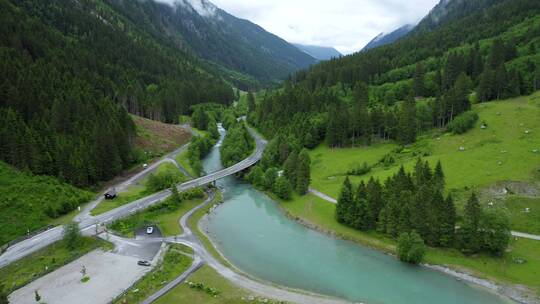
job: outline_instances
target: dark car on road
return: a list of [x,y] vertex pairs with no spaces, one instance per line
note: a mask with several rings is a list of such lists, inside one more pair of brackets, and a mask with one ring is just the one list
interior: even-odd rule
[[137,262],[138,265],[143,266],[149,266],[152,264],[148,261],[144,260],[141,260]]

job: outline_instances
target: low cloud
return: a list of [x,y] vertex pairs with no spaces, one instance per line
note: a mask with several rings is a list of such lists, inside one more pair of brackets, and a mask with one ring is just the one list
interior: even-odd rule
[[[256,0],[249,1],[243,0],[211,0],[214,4],[235,16],[249,20],[290,42],[334,47],[344,54],[348,54],[359,50],[380,32],[389,32],[403,25],[416,23],[432,9],[440,0],[413,0],[409,1],[397,0]],[[163,2],[174,2],[174,0],[159,0]]]

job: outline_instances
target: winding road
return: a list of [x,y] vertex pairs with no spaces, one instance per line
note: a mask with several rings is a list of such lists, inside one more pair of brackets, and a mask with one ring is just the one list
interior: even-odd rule
[[[171,190],[167,189],[135,201],[94,217],[90,215],[90,211],[102,200],[102,196],[88,205],[75,220],[79,223],[79,226],[83,235],[96,235],[101,225],[110,223],[116,220],[130,215],[147,208],[162,201],[171,195]],[[63,235],[63,227],[57,226],[18,243],[8,248],[0,257],[0,268],[41,249],[61,239]],[[199,178],[194,179],[178,185],[177,188],[180,192],[209,184],[217,180],[244,170],[258,162],[261,158],[267,142],[253,130],[249,129],[250,134],[254,137],[256,144],[255,151],[247,158],[232,166]],[[167,155],[138,174],[117,186],[117,190],[121,190],[133,183],[144,175],[150,172],[162,163],[173,160],[175,156],[188,146],[187,144]]]

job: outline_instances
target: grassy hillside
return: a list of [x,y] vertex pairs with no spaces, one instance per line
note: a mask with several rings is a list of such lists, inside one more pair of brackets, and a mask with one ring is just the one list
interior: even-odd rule
[[[540,204],[539,188],[540,176],[540,135],[540,92],[531,96],[490,103],[478,104],[472,108],[481,116],[475,127],[463,135],[435,132],[425,134],[414,144],[401,149],[394,143],[379,143],[368,147],[341,149],[332,149],[322,146],[310,152],[312,160],[312,187],[337,199],[347,171],[365,163],[373,167],[370,172],[362,176],[350,177],[355,184],[373,177],[383,181],[398,170],[402,164],[410,171],[419,155],[433,164],[441,160],[446,177],[447,187],[457,198],[458,210],[462,206],[464,198],[474,189],[481,194],[481,202],[486,208],[489,202],[494,202],[494,208],[502,208],[509,214],[512,230],[539,234]],[[466,256],[454,249],[429,249],[425,262],[450,266],[456,269],[466,269],[479,276],[509,283],[526,285],[536,292],[540,291],[540,261],[536,253],[540,250],[540,242],[522,239],[512,239],[510,247],[502,258],[481,254]],[[395,252],[395,241],[376,232],[362,232],[338,223],[335,218],[335,205],[312,195],[300,197],[295,195],[291,201],[282,202],[281,206],[294,218],[301,219],[309,224],[342,237],[390,252]],[[386,165],[380,162],[384,158],[393,158],[396,162]],[[481,129],[481,123],[487,124],[487,128]],[[524,264],[515,262],[524,259]],[[529,208],[530,212],[525,212],[525,208]],[[509,193],[504,194],[506,187]]]
[[[352,177],[353,182],[366,181],[372,176],[383,181],[397,171],[402,164],[408,169],[412,168],[418,156],[422,156],[433,164],[441,160],[447,180],[447,188],[451,191],[459,191],[472,188],[479,188],[487,186],[498,181],[510,180],[515,181],[531,181],[537,176],[540,168],[540,153],[532,152],[540,149],[540,92],[531,96],[502,101],[479,104],[473,107],[480,117],[474,129],[462,135],[442,134],[435,132],[422,136],[417,143],[403,149],[392,143],[380,143],[367,147],[344,149],[331,149],[323,145],[309,152],[312,162],[312,187],[324,192],[336,198],[348,170],[365,162],[374,167],[370,173],[360,177]],[[386,167],[378,162],[387,155],[393,157],[396,163]],[[483,121],[489,126],[485,129],[479,128]],[[460,151],[461,146],[466,151]]]
[[[0,245],[17,238],[26,235],[28,231],[32,232],[49,224],[56,224],[60,223],[59,219],[63,216],[92,199],[94,194],[61,182],[56,178],[44,176],[37,176],[22,172],[0,161],[0,208],[3,212],[0,212]],[[69,220],[69,216],[64,216],[64,219]]]
[[157,121],[144,118],[139,116],[131,115],[131,117],[135,124],[137,132],[137,135],[135,139],[135,147],[139,148],[146,157],[150,158],[160,156],[175,149],[188,142],[191,137],[191,133],[186,129],[179,125],[167,124]]

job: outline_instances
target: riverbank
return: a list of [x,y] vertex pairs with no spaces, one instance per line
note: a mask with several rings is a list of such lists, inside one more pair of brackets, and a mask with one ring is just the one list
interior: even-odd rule
[[[532,241],[513,238],[510,251],[500,258],[483,255],[479,255],[468,257],[456,250],[448,249],[429,248],[425,260],[426,264],[431,268],[453,276],[461,280],[482,286],[498,294],[521,303],[540,303],[538,291],[540,284],[540,279],[536,270],[540,265],[540,257],[536,256],[534,252],[540,252],[540,246]],[[295,196],[291,201],[282,201],[271,195],[272,199],[276,201],[286,216],[309,228],[331,236],[357,243],[370,248],[378,250],[391,255],[395,255],[395,241],[374,232],[365,233],[340,224],[333,218],[335,206],[317,197],[310,195],[302,197]],[[526,264],[518,264],[514,262],[519,258],[526,260]],[[531,250],[531,246],[536,249]]]
[[[191,224],[195,224],[196,229],[193,230],[213,258],[223,264],[231,273],[227,276],[221,276],[225,279],[241,288],[264,297],[269,297],[275,299],[292,298],[296,300],[294,303],[305,304],[344,304],[349,303],[347,301],[303,290],[286,287],[256,278],[238,268],[228,260],[218,247],[212,240],[212,238],[208,235],[209,231],[207,227],[209,218],[212,212],[221,205],[221,195],[219,200],[214,200],[214,202],[197,211],[189,221]],[[264,301],[260,302],[258,297],[251,296],[245,298],[245,302],[249,302],[258,301],[255,303],[286,303],[281,301],[269,300]]]

